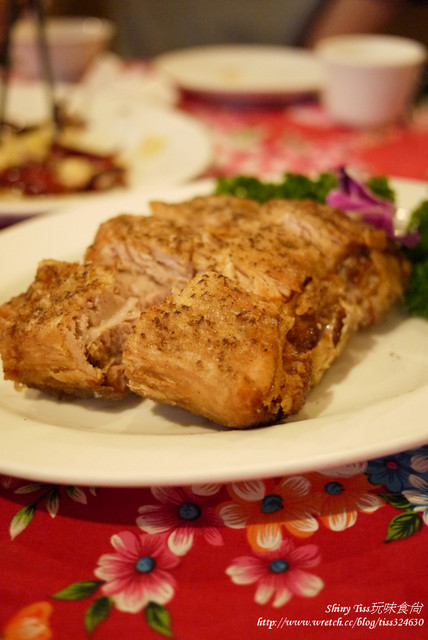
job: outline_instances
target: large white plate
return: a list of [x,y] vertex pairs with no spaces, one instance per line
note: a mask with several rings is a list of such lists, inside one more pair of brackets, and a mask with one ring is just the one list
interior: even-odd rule
[[[177,185],[199,176],[208,166],[212,157],[212,145],[207,131],[197,120],[168,106],[140,102],[127,95],[99,92],[90,88],[67,85],[59,85],[57,93],[69,106],[74,115],[84,117],[87,124],[85,141],[101,152],[115,152],[124,160],[129,170],[128,176],[130,189],[162,184]],[[22,124],[30,125],[44,120],[48,113],[46,92],[39,82],[29,84],[19,83],[13,84],[8,95],[8,118]],[[3,221],[53,210],[74,202],[78,205],[98,198],[100,194],[91,194],[56,196],[42,196],[0,200],[0,227]]]
[[181,88],[189,91],[207,95],[214,99],[221,99],[258,102],[288,99],[318,92],[324,80],[319,62],[311,52],[301,49],[277,46],[253,45],[217,45],[207,47],[189,48],[160,55],[154,61],[156,68],[163,72]]
[[[0,381],[0,472],[34,479],[71,484],[120,486],[185,483],[269,476],[319,469],[365,459],[416,446],[428,441],[428,322],[420,319],[405,319],[397,312],[378,328],[358,335],[312,393],[300,415],[276,426],[240,431],[225,430],[185,411],[134,398],[115,403],[104,401],[55,400],[33,390],[16,391],[10,382]],[[143,213],[150,198],[179,200],[212,190],[212,182],[201,182],[172,190],[158,189],[102,199],[83,208],[73,207],[59,214],[49,214],[3,231],[0,235],[0,302],[21,291],[33,280],[37,260],[42,258],[73,259],[81,257],[100,222],[120,212]],[[418,183],[400,181],[401,204],[412,206],[427,196],[426,186]]]

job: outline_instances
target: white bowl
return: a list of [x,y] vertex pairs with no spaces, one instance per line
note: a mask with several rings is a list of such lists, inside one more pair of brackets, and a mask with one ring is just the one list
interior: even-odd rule
[[[93,17],[49,17],[46,22],[46,34],[54,78],[58,80],[71,82],[78,81],[99,55],[109,48],[115,33],[115,27],[110,21]],[[35,22],[31,19],[19,20],[13,29],[11,37],[12,43],[11,55],[14,72],[21,77],[30,78],[40,77],[41,73],[40,58],[37,43],[37,31]]]
[[426,49],[420,42],[401,37],[384,35],[356,34],[357,35],[336,36],[322,40],[316,47],[316,52],[323,65],[325,75],[323,94],[323,101],[327,110],[335,120],[348,125],[360,127],[372,127],[381,126],[397,120],[405,115],[415,95],[427,55]]

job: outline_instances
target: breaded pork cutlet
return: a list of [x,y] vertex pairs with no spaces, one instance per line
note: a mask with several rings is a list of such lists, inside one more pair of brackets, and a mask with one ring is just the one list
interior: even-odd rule
[[127,384],[133,392],[169,404],[176,404],[231,428],[267,424],[301,409],[309,392],[345,347],[350,337],[359,329],[379,322],[394,302],[403,294],[410,266],[385,233],[330,207],[310,202],[274,200],[262,205],[231,196],[206,196],[175,204],[152,202],[152,216],[120,215],[102,224],[84,256],[85,264],[43,262],[29,291],[0,307],[0,347],[7,377],[26,385],[84,395],[124,395]]
[[410,266],[394,242],[389,239],[383,230],[374,227],[350,215],[326,205],[322,205],[312,201],[272,200],[262,205],[261,217],[272,226],[279,226],[295,237],[304,240],[319,251],[321,261],[327,270],[338,275],[345,285],[348,304],[353,306],[353,315],[358,316],[358,327],[371,326],[381,321],[394,302],[401,297],[410,272]]
[[260,206],[256,201],[223,194],[221,195],[197,196],[186,201],[172,203],[160,201],[153,201],[149,202],[151,215],[158,219],[169,220],[178,224],[184,224],[195,229],[213,226],[232,227],[237,228],[247,219],[256,219],[260,213]]
[[[197,197],[187,203],[156,205],[157,213],[167,220],[176,213],[176,222],[190,222],[204,242],[194,245],[193,263],[198,274],[181,290],[176,290],[162,303],[144,312],[126,346],[124,360],[130,386],[136,392],[167,403],[180,405],[228,426],[250,426],[301,410],[309,389],[318,382],[359,328],[377,323],[402,293],[408,273],[407,263],[384,233],[333,209],[312,203],[273,201],[262,206],[234,201],[231,197],[207,198],[207,211],[203,211],[203,199]],[[256,403],[247,402],[241,412],[242,387],[236,384],[239,370],[245,376],[247,349],[253,348],[258,360],[262,360],[249,326],[242,325],[237,333],[233,308],[240,308],[235,297],[248,306],[248,313],[258,300],[259,315],[257,321],[263,324],[263,304],[273,303],[286,333],[271,344],[272,349],[281,351],[282,384],[276,385],[277,376],[265,371],[274,392],[273,396],[266,392],[256,409]],[[227,390],[228,401],[219,401],[214,389],[218,385]],[[250,398],[249,388],[254,381],[250,375],[246,389]],[[237,401],[233,403],[228,394],[235,392]],[[222,287],[213,274],[222,275]],[[239,226],[229,222],[236,219],[239,211]],[[225,287],[230,288],[227,296],[221,294]],[[231,348],[231,335],[235,335],[234,348]],[[201,391],[201,386],[212,391],[206,394]],[[223,341],[229,348],[220,350]],[[197,212],[201,219],[193,223]],[[224,352],[229,356],[224,366]]]
[[115,270],[117,278],[129,295],[138,297],[143,309],[164,299],[171,291],[173,287],[182,287],[194,274],[192,256],[195,239],[191,229],[168,220],[158,219],[150,216],[122,214],[108,220],[100,225],[92,243],[86,250],[84,258],[86,262],[106,266]]
[[128,391],[123,371],[122,358],[123,347],[139,314],[139,309],[136,298],[125,296],[111,269],[85,264],[47,260],[40,263],[34,281],[26,292],[13,298],[0,307],[0,351],[2,355],[5,378],[27,386],[51,392],[61,392],[82,397],[123,397]]
[[174,292],[165,302],[144,311],[125,347],[124,362],[131,389],[137,393],[167,404],[177,405],[228,427],[240,427],[271,422],[284,413],[292,413],[303,404],[310,387],[311,375],[311,364],[306,354],[299,354],[287,341],[287,334],[293,323],[293,319],[282,314],[278,305],[241,289],[231,280],[219,274],[210,272],[193,277],[182,290]]

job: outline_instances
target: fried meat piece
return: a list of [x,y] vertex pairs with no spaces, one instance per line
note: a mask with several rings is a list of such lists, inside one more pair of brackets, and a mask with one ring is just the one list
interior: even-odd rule
[[330,280],[310,282],[299,295],[280,305],[245,289],[229,278],[214,272],[207,272],[194,277],[183,290],[177,290],[162,303],[144,311],[126,345],[124,355],[125,370],[130,388],[138,394],[168,404],[175,404],[229,427],[244,427],[270,423],[281,417],[296,413],[302,408],[308,392],[343,349],[355,330],[352,315],[348,314],[339,283]]
[[348,304],[352,306],[354,315],[358,317],[357,327],[371,326],[379,322],[385,315],[395,301],[401,297],[410,273],[410,265],[396,246],[383,231],[331,207],[311,201],[271,200],[263,205],[261,216],[265,221],[282,227],[289,233],[307,242],[319,250],[322,262],[328,271],[338,274],[345,285]]
[[260,213],[260,207],[256,201],[228,195],[214,195],[210,196],[197,196],[189,200],[177,203],[170,203],[159,201],[150,201],[150,208],[151,214],[158,219],[169,220],[175,223],[188,225],[194,228],[201,228],[209,226],[232,226],[236,228],[246,219],[257,219]]
[[122,354],[125,341],[131,332],[139,311],[136,299],[124,295],[111,269],[86,264],[59,262],[45,259],[38,267],[35,279],[26,292],[13,298],[0,307],[0,351],[2,356],[5,378],[30,387],[52,392],[62,392],[82,397],[102,396],[111,397],[123,397],[128,391],[123,373]]
[[195,274],[192,262],[192,252],[194,241],[189,229],[169,221],[141,215],[122,214],[107,221],[100,225],[93,242],[86,250],[84,261],[113,268],[117,272],[117,277],[128,294],[139,298],[142,308],[152,305],[164,299],[174,286],[181,287]]
[[[204,245],[194,257],[198,272],[204,268],[218,270],[231,277],[236,277],[243,284],[251,260],[250,253],[254,253],[255,243],[262,248],[257,238],[263,235],[265,257],[258,256],[266,263],[285,251],[277,248],[279,244],[291,254],[297,249],[301,252],[308,251],[307,269],[312,269],[311,254],[317,256],[319,272],[336,274],[344,281],[349,306],[353,306],[353,312],[358,318],[357,326],[370,326],[380,321],[395,301],[400,298],[409,275],[409,265],[384,232],[342,211],[308,200],[271,200],[261,205],[249,200],[226,195],[198,197],[182,203],[151,202],[151,208],[153,216],[187,224],[204,232]],[[268,268],[263,268],[264,273],[268,274]],[[272,283],[272,271],[268,278]]]
[[295,294],[302,291],[309,280],[322,277],[324,271],[319,252],[314,248],[296,241],[293,237],[281,229],[262,226],[258,223],[253,223],[250,228],[236,227],[231,229],[222,227],[207,229],[203,243],[194,247],[193,262],[197,272],[216,271],[236,281],[241,287],[266,299],[284,302]]
[[353,246],[363,245],[371,249],[385,250],[389,241],[384,232],[328,205],[323,205],[311,200],[295,200],[275,199],[264,203],[261,207],[261,216],[266,223],[282,227],[295,236],[317,248],[326,261],[328,268],[332,269],[343,257],[347,255]]
[[[296,413],[302,406],[308,389],[316,384],[342,351],[356,330],[379,321],[402,292],[406,277],[406,264],[384,233],[331,208],[310,202],[272,201],[263,205],[230,196],[208,196],[175,204],[152,202],[152,217],[133,219],[120,217],[105,224],[112,236],[108,244],[138,263],[140,250],[153,261],[153,244],[147,241],[151,228],[172,234],[163,239],[156,235],[155,242],[170,251],[171,259],[163,263],[172,269],[168,283],[175,291],[165,302],[145,311],[126,347],[125,361],[132,391],[166,403],[177,404],[228,426],[248,426],[274,420],[275,416]],[[262,408],[247,402],[242,410],[229,398],[212,397],[213,389],[219,384],[238,399],[242,394],[241,381],[236,387],[237,373],[243,362],[242,352],[230,348],[234,316],[224,312],[220,284],[229,283],[231,290],[226,298],[233,305],[274,303],[283,322],[287,321],[286,337],[281,341],[283,383],[275,401],[267,394]],[[228,369],[223,368],[223,359],[208,358],[213,344],[217,350],[223,336],[228,346]],[[175,275],[184,247],[187,273],[195,273],[193,280],[186,284]],[[207,322],[210,305],[214,314],[220,309],[225,313],[221,322]],[[176,309],[179,304],[190,307],[187,311]],[[123,263],[122,257],[116,264],[121,271]],[[244,345],[246,339],[244,334],[238,344]],[[118,224],[126,233],[117,233]],[[212,327],[212,334],[201,330]],[[129,262],[125,269],[134,270]],[[223,276],[218,281],[213,274]],[[191,298],[191,306],[184,301]]]
[[283,313],[278,305],[241,289],[231,280],[219,274],[210,272],[195,276],[181,291],[176,291],[161,304],[144,311],[126,345],[123,358],[130,388],[137,393],[170,405],[178,405],[228,427],[242,427],[273,422],[280,414],[293,412],[303,404],[310,387],[311,365],[307,354],[299,354],[285,338],[294,322],[293,318]]
[[119,215],[102,224],[86,253],[84,265],[46,261],[40,265],[35,281],[28,291],[0,307],[0,346],[6,377],[29,386],[81,395],[124,395],[127,383],[134,393],[165,403],[182,407],[225,426],[236,428],[266,424],[300,411],[312,386],[316,385],[358,329],[378,322],[403,292],[410,265],[384,233],[327,206],[311,202],[276,200],[263,205],[231,196],[207,196],[176,204],[152,202],[152,216]]

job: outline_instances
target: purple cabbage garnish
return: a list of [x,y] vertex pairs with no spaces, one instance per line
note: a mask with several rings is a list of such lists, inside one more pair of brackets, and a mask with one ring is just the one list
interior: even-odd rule
[[397,234],[394,227],[394,219],[396,208],[394,202],[377,197],[365,184],[358,181],[348,175],[344,168],[338,170],[338,188],[330,191],[326,199],[326,203],[332,207],[360,214],[361,219],[365,222],[385,231],[388,237],[396,241],[409,248],[413,247],[418,243],[420,238],[419,233],[414,231],[401,235]]

